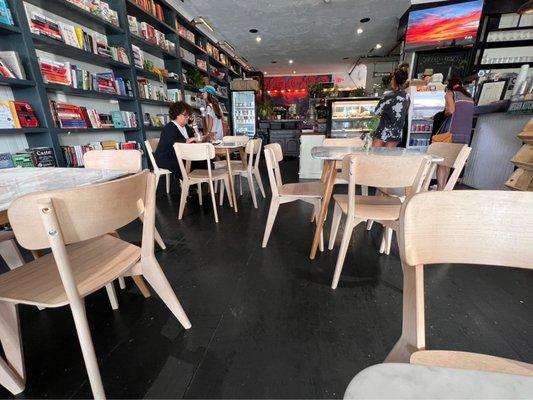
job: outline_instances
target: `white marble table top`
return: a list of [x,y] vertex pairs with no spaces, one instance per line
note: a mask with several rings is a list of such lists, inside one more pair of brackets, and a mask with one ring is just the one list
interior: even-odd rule
[[[427,153],[418,149],[394,148],[372,148],[367,151],[361,147],[351,147],[329,146],[316,146],[311,149],[311,156],[316,159],[342,161],[343,157],[349,154],[358,154],[365,155],[363,154],[383,156],[406,156],[423,155]],[[432,161],[436,163],[444,161],[444,158],[439,156],[431,155]]]
[[222,142],[216,145],[215,144],[215,148],[224,149],[237,149],[241,148],[246,147],[246,145],[242,143],[230,142]]
[[10,168],[0,170],[0,211],[7,210],[12,201],[21,196],[30,193],[36,192],[79,187],[92,184],[100,183],[116,179],[123,176],[128,175],[128,171],[75,168]]
[[380,364],[367,368],[356,375],[350,383],[344,395],[344,399],[533,399],[533,377],[488,372],[424,366],[420,365],[387,363],[388,364]]

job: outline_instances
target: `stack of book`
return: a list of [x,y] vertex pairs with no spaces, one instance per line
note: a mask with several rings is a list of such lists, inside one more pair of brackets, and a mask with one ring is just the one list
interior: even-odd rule
[[170,118],[168,114],[157,114],[153,116],[149,113],[144,113],[143,116],[144,127],[161,127],[165,126],[169,121],[170,123]]
[[139,93],[140,97],[145,99],[163,101],[169,101],[168,92],[164,86],[153,83],[147,79],[138,79],[138,83]]
[[96,91],[125,96],[133,96],[133,89],[131,83],[128,79],[120,77],[115,77],[113,72],[94,73],[80,68],[67,62],[61,62],[40,58],[38,59],[42,76],[45,83],[57,84],[64,85],[79,89]]
[[83,155],[88,151],[95,150],[141,150],[141,147],[139,143],[134,141],[123,142],[111,141],[103,141],[101,142],[92,142],[86,145],[61,146],[62,151],[68,167],[84,167]]
[[90,128],[94,129],[125,128],[137,128],[137,122],[136,113],[125,111],[113,111],[109,114],[102,113],[98,113],[96,109],[90,109],[72,104],[60,103],[50,100],[50,107],[55,126],[59,128],[68,129],[85,129]]
[[69,2],[87,11],[116,26],[119,26],[118,14],[115,10],[111,9],[108,3],[104,1],[100,0],[66,0]]
[[31,106],[28,102],[20,101],[0,101],[0,129],[9,129],[32,128],[39,127],[39,122]]
[[10,25],[14,25],[14,21],[8,4],[8,0],[0,0],[0,22],[1,24]]
[[114,47],[108,45],[107,36],[97,33],[89,33],[79,26],[75,27],[72,25],[54,20],[36,12],[31,12],[30,25],[30,29],[34,34],[47,36],[71,46],[105,57],[111,58],[117,61],[125,63],[130,63],[127,54],[123,47]]
[[195,64],[196,59],[195,55],[191,52],[185,49],[180,47],[180,55],[182,59],[184,59],[190,63]]
[[178,32],[178,33],[180,36],[185,38],[191,42],[195,44],[196,40],[194,33],[193,33],[182,25],[177,22],[176,23],[176,29]]
[[207,72],[207,62],[204,60],[196,58],[196,64],[199,69]]
[[153,0],[133,0],[133,2],[146,11],[161,21],[164,22],[164,12],[162,6],[155,1]]
[[14,51],[0,51],[0,76],[7,78],[20,79],[26,79],[25,71],[18,53]]
[[175,55],[176,49],[175,45],[172,41],[167,40],[164,33],[158,30],[151,25],[145,22],[139,22],[135,16],[128,15],[128,22],[130,30],[132,34],[141,38],[148,42],[153,44]]
[[53,149],[48,147],[38,147],[27,149],[23,152],[13,153],[15,154],[7,153],[0,153],[0,169],[19,167],[53,167],[57,166]]
[[138,46],[134,45],[132,45],[132,49],[135,67],[138,68],[143,69],[145,60],[144,57],[144,53]]

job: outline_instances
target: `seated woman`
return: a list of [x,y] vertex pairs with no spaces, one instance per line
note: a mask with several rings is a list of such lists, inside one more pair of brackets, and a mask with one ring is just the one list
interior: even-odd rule
[[[176,143],[192,143],[197,142],[195,132],[197,129],[195,123],[192,127],[188,125],[189,119],[192,114],[192,109],[186,102],[176,102],[171,105],[169,109],[169,116],[171,121],[164,126],[161,133],[160,140],[154,155],[158,167],[167,169],[171,171],[177,179],[181,179],[181,173],[173,145]],[[192,170],[197,169],[206,169],[206,162],[192,162]],[[210,135],[205,135],[200,138],[202,142],[210,140]]]

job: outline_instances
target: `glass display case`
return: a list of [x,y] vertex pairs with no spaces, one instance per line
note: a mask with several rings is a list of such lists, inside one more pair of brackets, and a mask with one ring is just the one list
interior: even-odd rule
[[327,100],[328,110],[328,124],[327,128],[328,136],[334,138],[359,137],[364,133],[369,131],[368,126],[374,114],[375,109],[379,101],[379,98],[357,98],[331,98]]
[[255,136],[256,130],[256,119],[255,110],[256,106],[255,101],[255,91],[232,91],[232,110],[233,130],[235,135],[246,135],[252,138]]
[[409,93],[411,101],[409,113],[407,147],[411,147],[426,148],[429,144],[433,127],[433,118],[436,113],[444,110],[445,102],[445,97],[444,87],[424,87],[409,87]]

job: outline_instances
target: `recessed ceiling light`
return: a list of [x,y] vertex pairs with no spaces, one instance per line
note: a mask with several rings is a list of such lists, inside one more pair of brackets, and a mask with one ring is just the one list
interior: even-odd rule
[[259,42],[258,43],[262,41],[260,40],[262,40],[260,36],[257,36],[255,40],[257,41],[255,42]]
[[275,61],[271,61],[272,64],[276,64],[278,62],[274,60]]
[[370,21],[370,18],[366,17],[364,18],[363,18],[359,21],[362,23],[366,23]]
[[382,48],[382,44],[378,43],[375,47],[377,49],[381,49]]
[[258,33],[258,30],[254,28],[253,28],[248,31],[251,33]]
[[293,74],[296,74],[296,72],[297,71],[293,70]]
[[356,34],[362,34],[363,33],[363,29],[362,28],[358,28],[356,32],[358,33]]
[[289,64],[293,64],[293,60],[291,59],[287,62],[289,62]]

